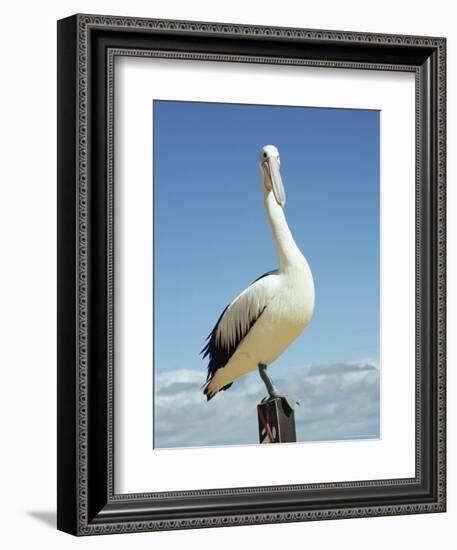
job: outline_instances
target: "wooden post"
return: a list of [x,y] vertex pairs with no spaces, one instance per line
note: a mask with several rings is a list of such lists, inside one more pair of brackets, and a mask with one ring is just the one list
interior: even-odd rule
[[274,398],[261,403],[257,405],[259,432],[259,437],[260,443],[273,443],[296,442],[296,436],[294,410],[292,409],[284,398]]

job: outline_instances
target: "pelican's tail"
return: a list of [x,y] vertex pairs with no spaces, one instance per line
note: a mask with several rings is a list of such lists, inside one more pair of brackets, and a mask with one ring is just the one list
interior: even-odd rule
[[203,392],[209,402],[219,391],[225,391],[232,386],[233,382],[231,382],[222,386],[221,385],[220,377],[216,376],[221,371],[216,371],[215,375],[210,379],[203,385]]

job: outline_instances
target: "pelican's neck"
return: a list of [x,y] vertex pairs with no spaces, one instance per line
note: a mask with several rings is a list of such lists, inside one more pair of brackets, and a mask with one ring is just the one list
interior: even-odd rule
[[303,263],[304,258],[301,252],[295,242],[287,223],[284,212],[282,207],[278,205],[273,193],[264,189],[264,199],[266,212],[271,226],[280,264],[280,271],[284,271],[289,267]]

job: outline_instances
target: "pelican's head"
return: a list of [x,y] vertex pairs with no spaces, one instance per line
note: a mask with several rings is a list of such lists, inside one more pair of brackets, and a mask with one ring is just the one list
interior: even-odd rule
[[263,184],[267,192],[272,191],[277,203],[283,208],[285,204],[285,192],[279,170],[280,164],[280,158],[278,149],[273,145],[267,145],[261,148],[259,159],[259,164],[261,172]]

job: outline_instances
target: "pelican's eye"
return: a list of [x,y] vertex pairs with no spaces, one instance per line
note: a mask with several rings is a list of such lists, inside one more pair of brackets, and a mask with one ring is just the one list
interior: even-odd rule
[[267,154],[265,151],[263,154],[264,159],[265,158],[267,158]]

